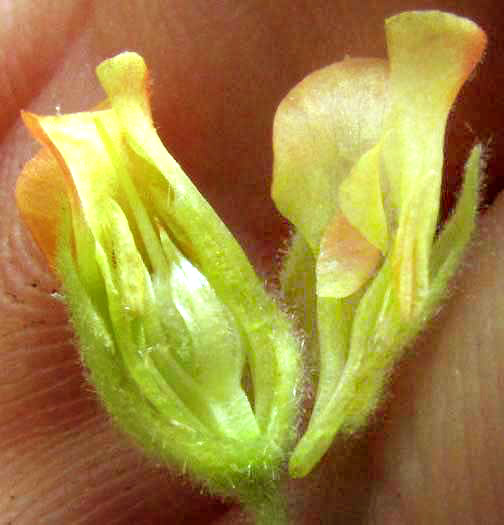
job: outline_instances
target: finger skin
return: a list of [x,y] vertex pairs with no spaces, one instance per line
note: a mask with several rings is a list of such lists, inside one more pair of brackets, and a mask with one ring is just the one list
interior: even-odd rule
[[502,195],[482,219],[480,228],[453,288],[453,296],[434,321],[428,334],[424,335],[397,372],[384,422],[376,431],[374,446],[372,474],[375,480],[371,497],[370,514],[374,516],[374,523],[424,523],[499,524],[504,514],[504,448],[502,444],[502,430],[504,426],[504,359],[501,351],[504,343],[504,201]]
[[11,126],[18,120],[20,108],[25,107],[39,92],[55,72],[69,46],[79,33],[83,23],[89,13],[90,2],[86,0],[67,2],[60,2],[52,0],[42,0],[35,2],[31,0],[17,0],[13,2],[0,2],[0,66],[0,99],[2,103],[0,114],[0,140]]
[[[17,50],[18,56],[1,54],[0,95],[2,102],[0,161],[0,244],[0,521],[24,525],[45,517],[45,523],[210,523],[219,517],[221,524],[247,523],[242,513],[200,495],[198,489],[146,460],[127,439],[116,432],[85,382],[62,304],[50,294],[58,285],[48,274],[45,263],[22,226],[13,205],[13,184],[22,164],[36,149],[15,116],[21,107],[42,113],[75,111],[91,107],[102,98],[93,70],[97,63],[123,49],[135,49],[145,56],[153,75],[153,99],[156,122],[166,144],[236,234],[260,271],[268,276],[288,229],[268,199],[271,164],[271,127],[275,108],[287,91],[308,72],[350,54],[384,56],[383,18],[402,9],[439,7],[472,17],[490,33],[490,49],[478,76],[464,92],[450,123],[447,169],[454,187],[466,153],[476,138],[494,138],[488,170],[491,192],[499,188],[499,169],[504,141],[500,127],[504,106],[499,90],[498,48],[502,45],[501,16],[494,2],[408,2],[364,3],[358,12],[354,2],[306,1],[219,2],[217,6],[201,1],[142,2],[67,2],[25,2],[19,2],[19,18],[0,34],[2,49]],[[376,523],[429,522],[491,523],[503,490],[499,476],[504,460],[499,447],[502,394],[497,348],[502,343],[498,328],[503,306],[499,303],[500,214],[497,210],[468,258],[467,270],[441,316],[400,370],[386,409],[368,434],[334,448],[310,478],[289,485],[288,494],[294,523]],[[480,266],[485,280],[479,288],[475,284]],[[474,353],[475,336],[481,349]],[[19,27],[33,28],[25,35]],[[448,501],[455,511],[452,521]]]

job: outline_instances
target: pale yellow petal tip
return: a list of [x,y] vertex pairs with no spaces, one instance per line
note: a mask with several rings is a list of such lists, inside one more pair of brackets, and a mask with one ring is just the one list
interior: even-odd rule
[[[451,47],[458,47],[462,53],[462,78],[466,79],[481,59],[487,44],[487,35],[476,23],[469,19],[440,11],[409,11],[387,18],[385,24],[388,42],[391,34],[395,33],[408,35],[408,39],[412,44],[422,40],[426,40],[438,38],[444,40],[449,52]],[[452,38],[456,39],[452,43],[458,44],[450,46],[449,43]]]
[[413,10],[396,14],[386,19],[385,24],[386,31],[392,29],[395,25],[399,25],[407,29],[414,26],[418,29],[423,27],[427,28],[431,33],[438,32],[441,34],[451,31],[457,32],[461,37],[465,34],[471,34],[478,38],[481,33],[485,39],[485,33],[476,23],[467,18],[450,13],[437,10]]
[[150,88],[148,71],[147,66],[142,56],[134,52],[124,52],[104,61],[97,66],[96,71],[97,76],[102,86],[110,99],[115,99],[118,95],[123,99],[127,99],[134,98],[137,103],[140,102],[142,109],[146,114],[150,115]]
[[370,243],[356,228],[352,226],[339,211],[329,225],[322,240],[316,271],[317,275],[317,294],[320,296],[340,298],[349,296],[361,288],[375,272],[381,260],[381,252]]
[[[96,68],[96,73],[99,79],[103,77],[117,76],[117,72],[120,71],[135,79],[145,77],[147,71],[147,67],[142,56],[134,52],[126,51],[103,61]],[[128,85],[124,85],[123,88],[128,88]]]

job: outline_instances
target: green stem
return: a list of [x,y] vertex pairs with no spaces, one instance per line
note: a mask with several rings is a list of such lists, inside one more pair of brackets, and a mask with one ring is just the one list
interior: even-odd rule
[[281,490],[277,487],[265,494],[263,499],[245,505],[245,507],[254,517],[254,525],[289,525],[288,512],[285,498]]
[[319,342],[319,373],[316,400],[312,417],[316,417],[325,407],[333,393],[344,369],[347,357],[351,325],[351,318],[348,311],[350,307],[342,300],[329,297],[319,297],[317,303],[317,318]]

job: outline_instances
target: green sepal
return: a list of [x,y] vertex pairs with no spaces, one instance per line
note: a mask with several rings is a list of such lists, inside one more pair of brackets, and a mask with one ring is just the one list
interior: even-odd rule
[[434,244],[430,264],[431,282],[429,294],[426,298],[424,316],[433,315],[439,303],[449,292],[449,282],[457,272],[467,247],[470,242],[476,228],[482,181],[484,174],[482,169],[483,161],[483,146],[479,144],[473,147],[465,166],[462,189],[457,201],[455,208]]

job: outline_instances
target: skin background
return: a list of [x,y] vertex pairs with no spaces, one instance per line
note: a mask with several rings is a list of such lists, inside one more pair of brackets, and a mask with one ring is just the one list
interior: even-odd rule
[[311,477],[286,486],[294,525],[303,524],[502,523],[504,487],[504,359],[501,352],[504,341],[504,201],[494,198],[502,187],[504,97],[500,89],[504,75],[501,58],[504,46],[502,10],[494,0],[455,2],[365,1],[315,0],[123,1],[0,1],[0,445],[0,523],[13,525],[50,524],[231,524],[248,523],[239,510],[201,494],[199,488],[145,459],[126,438],[115,431],[84,379],[63,307],[54,293],[58,286],[19,220],[13,201],[14,182],[23,164],[38,149],[19,121],[20,108],[42,113],[67,112],[90,108],[103,98],[93,68],[103,59],[129,48],[144,55],[153,77],[153,107],[156,124],[166,145],[241,242],[260,273],[270,280],[278,264],[277,252],[288,235],[288,226],[275,211],[268,195],[271,170],[271,127],[275,108],[288,90],[308,73],[345,56],[385,56],[383,18],[413,8],[437,8],[471,17],[489,33],[489,50],[474,80],[464,89],[449,122],[444,207],[446,214],[458,186],[459,174],[471,145],[478,139],[489,143],[486,194],[481,225],[449,300],[397,370],[384,407],[364,434],[334,447]]

